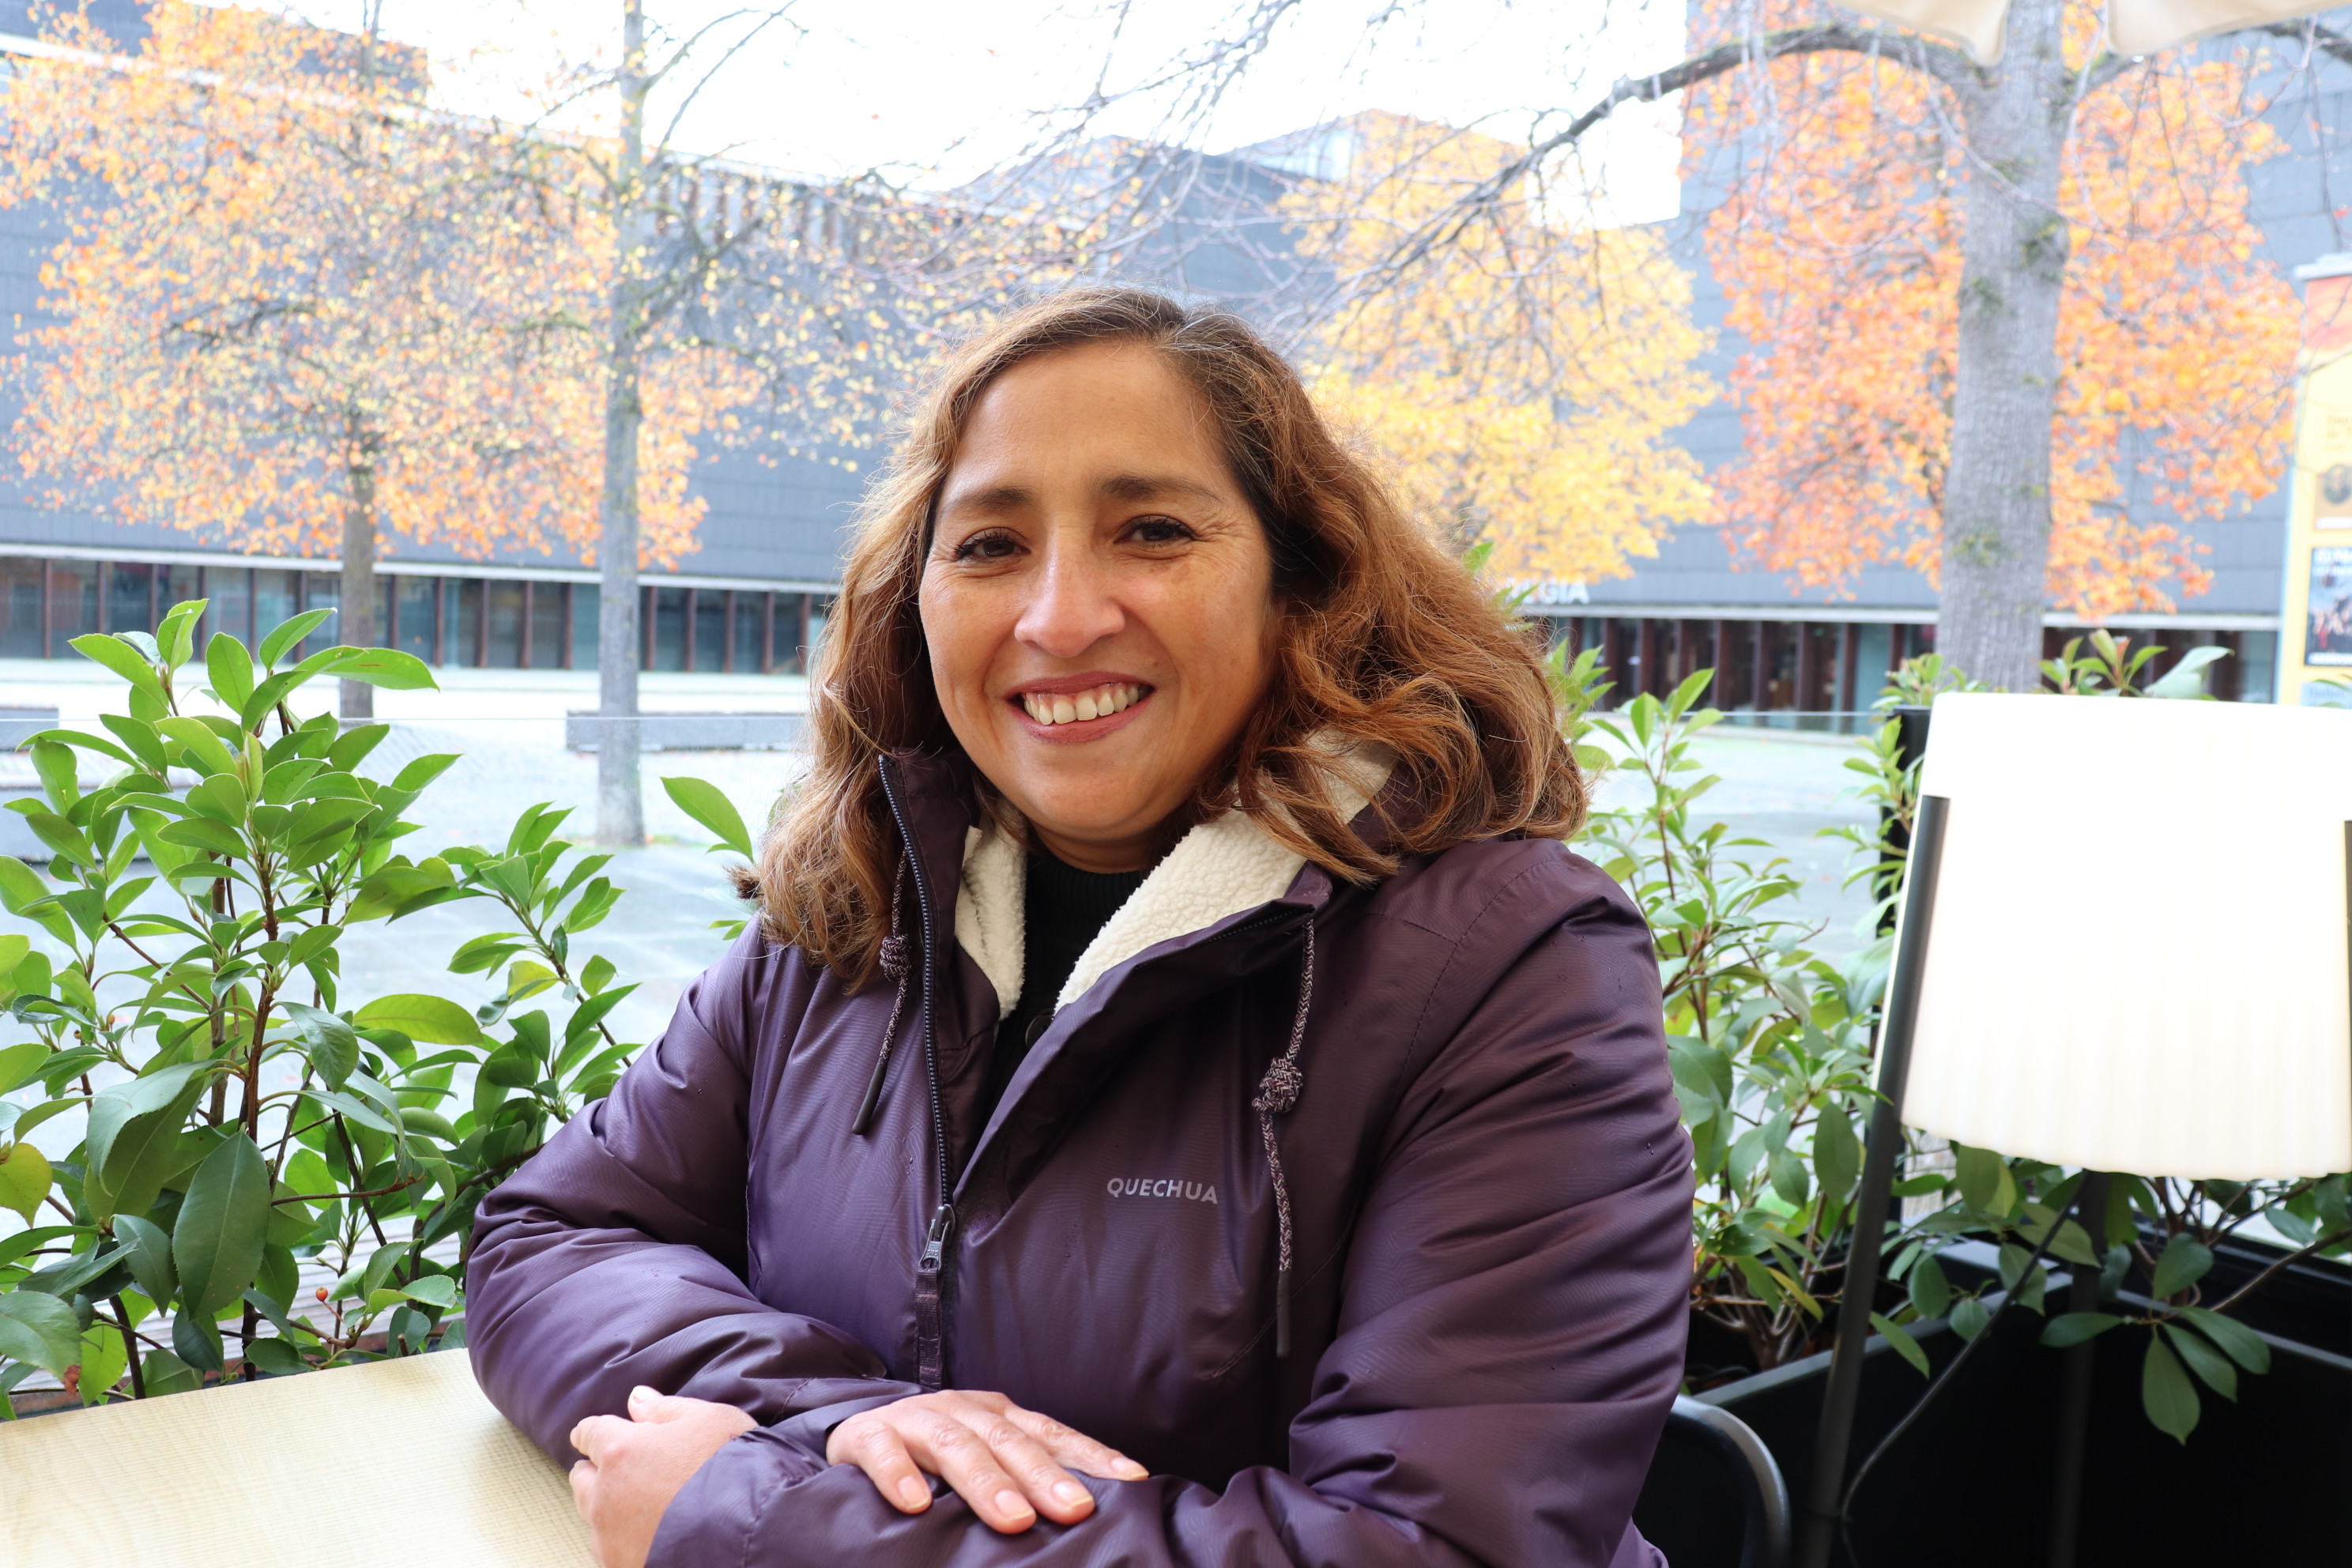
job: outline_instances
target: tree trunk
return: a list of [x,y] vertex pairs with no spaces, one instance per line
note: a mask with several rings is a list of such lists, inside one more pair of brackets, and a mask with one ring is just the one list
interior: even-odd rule
[[644,338],[643,295],[638,278],[645,261],[644,118],[647,89],[642,0],[624,0],[624,47],[618,79],[621,112],[619,163],[615,178],[614,268],[611,288],[600,542],[598,805],[597,838],[605,847],[638,846],[645,839],[637,723],[639,658],[639,443],[644,416],[638,360]]
[[[372,468],[351,468],[341,548],[340,622],[335,641],[368,648],[378,643],[375,563],[376,553],[375,474]],[[340,715],[344,721],[363,721],[373,719],[373,686],[345,678],[340,680]]]
[[2017,0],[2009,12],[2006,51],[1984,87],[1960,93],[1961,120],[1968,144],[1962,190],[1963,249],[1950,461],[1942,493],[1941,591],[1937,650],[1962,671],[2000,690],[2032,690],[2037,684],[2050,548],[2052,418],[2059,372],[2056,336],[2071,233],[2056,207],[2062,159],[2069,127],[2073,84],[2061,52],[2063,0]]

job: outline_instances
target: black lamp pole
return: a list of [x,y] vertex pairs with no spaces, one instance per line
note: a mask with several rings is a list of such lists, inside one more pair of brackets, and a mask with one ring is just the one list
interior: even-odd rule
[[1917,1016],[1921,973],[1927,951],[1948,801],[1942,796],[1922,796],[1912,836],[1899,939],[1880,1045],[1876,1102],[1870,1121],[1863,1175],[1856,1199],[1853,1237],[1844,1271],[1838,1326],[1811,1469],[1800,1522],[1795,1568],[1827,1568],[1837,1535],[1855,1408],[1895,1167],[1904,1145],[1901,1112]]
[[[2049,1568],[2073,1568],[2079,1533],[2084,1471],[2097,1342],[2086,1340],[2067,1350],[2058,1428],[2051,1533],[2048,1555]],[[2110,1183],[2105,1172],[2086,1172],[2079,1189],[2075,1209],[2095,1257],[2103,1258]],[[2099,1310],[2102,1285],[2101,1268],[2077,1266],[2073,1271],[2068,1307],[2073,1313]]]

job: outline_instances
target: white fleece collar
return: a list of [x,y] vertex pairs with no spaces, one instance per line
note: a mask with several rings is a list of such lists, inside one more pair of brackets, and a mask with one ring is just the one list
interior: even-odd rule
[[[1112,916],[1080,957],[1055,1002],[1057,1010],[1085,994],[1104,973],[1148,949],[1281,898],[1307,862],[1267,834],[1245,813],[1231,812],[1191,828]],[[1001,1018],[1010,1015],[1019,999],[1024,976],[1025,856],[1020,846],[992,823],[968,832],[953,929],[958,942],[987,975],[998,996]],[[1352,818],[1386,784],[1393,759],[1361,752],[1344,759],[1332,782],[1333,803],[1343,819]]]

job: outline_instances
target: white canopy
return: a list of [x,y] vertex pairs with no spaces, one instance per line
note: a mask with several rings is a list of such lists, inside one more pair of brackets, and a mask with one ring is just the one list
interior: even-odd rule
[[[2127,55],[2149,54],[2219,32],[2314,15],[2331,7],[2304,0],[2108,0],[2108,29],[2114,48]],[[1980,62],[1990,65],[2000,57],[2007,0],[1841,0],[1854,10],[1919,30],[1937,34],[1962,44]]]

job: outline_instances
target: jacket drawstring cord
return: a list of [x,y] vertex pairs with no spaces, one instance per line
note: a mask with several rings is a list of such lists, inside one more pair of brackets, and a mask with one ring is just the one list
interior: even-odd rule
[[878,1105],[897,1031],[904,1013],[911,968],[907,960],[908,940],[900,925],[907,862],[901,856],[894,880],[888,932],[879,949],[879,966],[885,977],[897,985],[891,1013],[884,1032],[873,1071],[852,1130],[853,1136],[866,1136]]
[[1291,1343],[1291,1287],[1294,1241],[1292,1210],[1273,1120],[1294,1110],[1303,1089],[1303,1069],[1297,1065],[1312,996],[1315,970],[1315,929],[1311,920],[1307,922],[1297,1006],[1286,1051],[1269,1064],[1254,1100],[1276,1200],[1278,1239],[1275,1352],[1277,1359],[1287,1359]]

